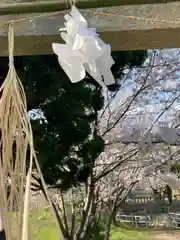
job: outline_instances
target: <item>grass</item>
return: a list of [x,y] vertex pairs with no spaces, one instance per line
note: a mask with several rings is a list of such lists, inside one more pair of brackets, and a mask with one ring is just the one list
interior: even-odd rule
[[[30,215],[30,240],[50,240],[48,239],[55,240],[59,240],[59,232],[53,219],[52,215],[47,211],[44,218],[44,212],[42,211],[37,211],[39,212],[35,212]],[[124,228],[116,227],[113,226],[111,230],[111,240],[150,240],[150,237],[147,231],[141,231],[128,229]]]
[[56,225],[55,221],[53,219],[52,215],[48,212],[47,211],[45,217],[43,211],[39,211],[37,212],[33,212],[30,216],[30,240],[50,240],[48,239],[55,240],[59,240],[59,232]]
[[113,240],[150,240],[150,237],[147,231],[133,230],[126,229],[124,228],[112,227],[111,230],[111,235],[110,239]]

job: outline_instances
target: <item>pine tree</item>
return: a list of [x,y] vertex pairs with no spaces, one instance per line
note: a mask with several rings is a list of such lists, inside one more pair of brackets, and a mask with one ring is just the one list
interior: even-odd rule
[[[56,56],[52,55],[45,55],[47,56],[15,57],[15,63],[18,74],[24,86],[27,97],[29,116],[30,114],[34,135],[34,141],[37,154],[45,179],[46,183],[55,188],[60,188],[65,190],[82,182],[86,181],[92,169],[93,164],[95,160],[104,149],[104,141],[98,134],[92,132],[92,125],[97,119],[97,113],[103,107],[104,101],[101,87],[88,75],[85,80],[75,84],[71,83],[66,75],[60,67],[57,60]],[[147,56],[147,51],[134,51],[132,52],[116,52],[112,54],[115,61],[112,71],[117,81],[114,86],[110,86],[109,90],[116,91],[123,73],[124,66],[132,67],[141,65]],[[0,58],[1,83],[8,71],[8,58]]]

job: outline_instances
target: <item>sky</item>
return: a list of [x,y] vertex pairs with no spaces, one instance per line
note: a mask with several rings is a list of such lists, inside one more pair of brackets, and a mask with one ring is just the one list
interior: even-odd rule
[[[135,115],[142,113],[152,118],[156,116],[161,111],[173,100],[180,91],[180,63],[179,59],[180,55],[180,49],[165,49],[163,50],[156,50],[156,54],[154,55],[154,51],[149,51],[149,57],[145,62],[142,68],[137,68],[132,70],[130,76],[126,81],[121,90],[117,95],[113,102],[112,107],[115,109],[119,107],[121,103],[133,94],[134,90],[137,90],[140,86],[139,82],[140,82],[147,77],[148,71],[149,73],[148,81],[153,84],[151,88],[143,94],[137,103],[135,108],[129,112],[129,117],[136,122]],[[161,122],[172,122],[172,116],[179,111],[180,107],[180,99],[177,99],[172,106],[169,111],[162,115],[160,119]],[[128,71],[126,68],[125,72],[127,75]],[[148,60],[153,56],[153,60]],[[170,99],[168,102],[169,97]]]

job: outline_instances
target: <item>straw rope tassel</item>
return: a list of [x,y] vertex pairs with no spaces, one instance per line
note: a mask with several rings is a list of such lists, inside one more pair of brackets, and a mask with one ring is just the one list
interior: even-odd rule
[[[42,184],[43,188],[52,211],[57,224],[59,228],[59,224],[57,216],[53,207],[51,199],[50,199],[46,184],[44,180],[34,148],[33,139],[33,134],[31,125],[30,121],[28,117],[27,108],[27,103],[26,98],[23,87],[20,80],[17,75],[15,70],[13,57],[14,45],[14,29],[11,23],[9,26],[9,71],[8,75],[10,75],[10,83],[14,82],[13,89],[12,98],[17,95],[17,98],[14,105],[17,111],[16,115],[17,115],[20,124],[15,127],[25,136],[21,137],[21,145],[19,145],[19,150],[25,154],[17,159],[16,160],[16,164],[21,163],[23,167],[19,171],[15,171],[15,175],[21,173],[24,177],[20,180],[21,186],[21,190],[20,195],[17,199],[22,199],[25,204],[18,207],[22,210],[19,212],[20,216],[19,216],[21,224],[21,230],[19,231],[19,235],[18,239],[24,240],[28,240],[28,220],[30,192],[31,182],[32,164],[34,159]],[[26,176],[26,168],[27,148],[29,145],[29,167],[27,177]],[[23,190],[25,183],[26,178],[25,196]],[[4,87],[3,92],[6,90]],[[22,150],[22,146],[26,146],[23,148]],[[17,140],[16,143],[17,146]],[[23,198],[24,195],[24,199]]]
[[[15,69],[13,56],[14,50],[14,32],[12,21],[9,25],[8,43],[9,55],[9,70],[6,78],[0,88],[0,93],[2,93],[0,100],[0,178],[0,191],[1,195],[0,200],[0,209],[2,213],[2,218],[7,240],[17,239],[18,240],[28,240],[28,223],[30,191],[31,182],[32,164],[34,160],[36,166],[48,201],[60,231],[59,222],[45,183],[34,148],[33,139],[33,135],[30,120],[28,117],[26,96],[25,95],[24,89]],[[7,196],[7,190],[8,188],[7,179],[10,175],[11,183],[11,190],[9,196]],[[28,160],[29,167],[27,176],[26,177],[27,162]]]
[[[2,194],[0,200],[0,205],[2,212],[2,216],[7,240],[12,240],[12,238],[27,240],[28,220],[29,199],[32,164],[33,155],[32,138],[32,133],[28,116],[26,99],[23,87],[20,80],[17,75],[14,65],[13,53],[14,51],[14,30],[11,22],[9,26],[8,42],[9,52],[9,70],[7,76],[0,89],[2,93],[0,101],[0,126],[1,134],[0,145],[1,149],[0,164],[0,185]],[[11,190],[8,198],[7,195],[7,179],[10,175],[11,183]],[[29,172],[26,178],[26,171],[27,159],[29,164]],[[16,233],[12,232],[15,228]],[[24,187],[25,187],[25,194],[24,193]]]
[[[30,192],[31,182],[31,177],[32,169],[33,157],[40,176],[43,187],[50,204],[52,210],[54,210],[52,206],[51,201],[49,197],[46,185],[36,156],[34,148],[33,139],[33,135],[31,126],[29,118],[27,116],[27,112],[26,99],[24,91],[20,81],[17,75],[16,74],[17,81],[18,79],[20,86],[21,84],[21,90],[23,95],[23,99],[18,99],[24,103],[24,116],[20,115],[18,116],[25,120],[25,124],[23,124],[23,126],[24,132],[27,137],[27,139],[30,151],[29,166],[28,173],[26,179],[26,183],[24,201],[24,208],[22,212],[21,211],[22,217],[22,232],[21,239],[23,240],[27,240],[28,238],[28,220]],[[14,69],[14,73],[15,71],[13,58],[14,42],[14,32],[11,24],[10,23],[9,32],[9,67]],[[19,238],[20,240],[20,235]]]

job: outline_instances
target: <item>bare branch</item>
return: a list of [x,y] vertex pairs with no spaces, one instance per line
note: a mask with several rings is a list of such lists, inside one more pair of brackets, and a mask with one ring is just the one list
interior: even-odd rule
[[120,161],[118,162],[113,166],[109,169],[109,168],[110,167],[106,168],[96,176],[93,178],[93,181],[94,183],[98,181],[102,178],[106,176],[111,172],[115,170],[117,168],[123,163],[128,160],[132,157],[136,155],[138,151],[133,149],[133,150],[129,152],[132,153],[128,156],[124,158],[123,156],[119,157],[120,159]]
[[132,104],[138,95],[144,90],[149,87],[149,85],[143,84],[137,92],[133,95],[131,99],[128,103],[126,107],[126,108],[115,121],[111,126],[106,129],[102,135],[103,136],[104,136],[116,126],[122,118],[123,118],[130,108]]
[[66,212],[64,198],[62,192],[60,192],[60,194],[62,205],[62,211],[64,223],[66,231],[68,232],[68,224]]

